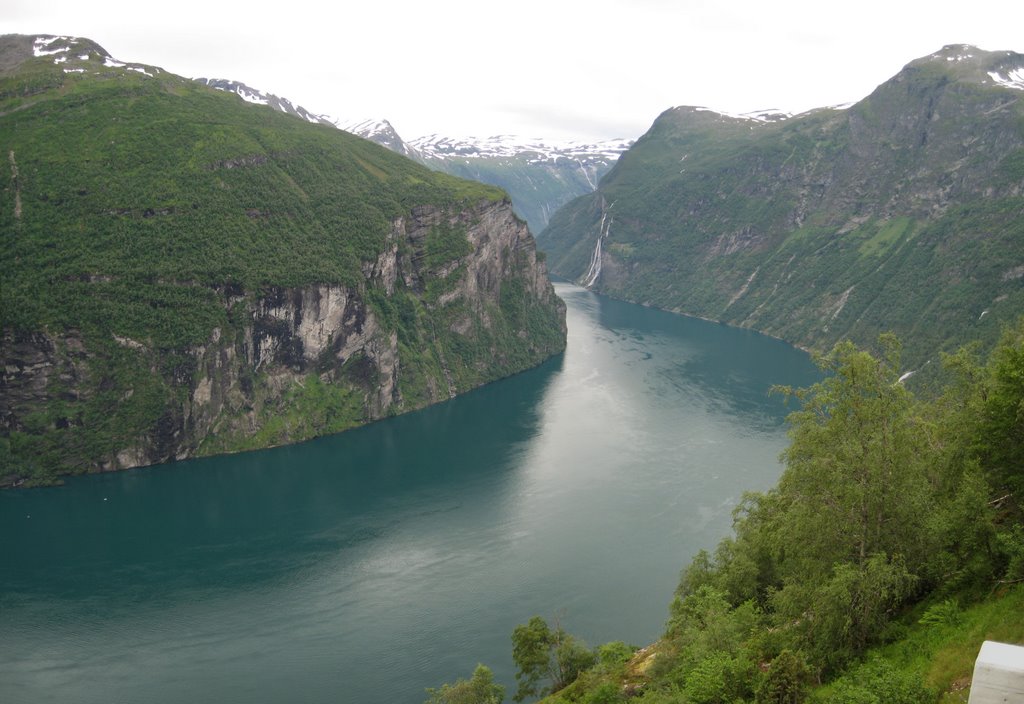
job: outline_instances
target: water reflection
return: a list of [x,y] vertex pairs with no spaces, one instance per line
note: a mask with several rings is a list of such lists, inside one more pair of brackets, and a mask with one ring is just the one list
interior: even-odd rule
[[706,405],[710,412],[730,415],[753,429],[771,431],[779,427],[788,411],[783,399],[768,394],[774,384],[806,385],[817,378],[809,369],[806,357],[795,353],[791,346],[781,341],[750,330],[734,328],[686,316],[666,315],[661,311],[625,303],[605,297],[594,296],[601,326],[619,337],[619,342],[642,354],[642,361],[651,363],[649,386],[657,395],[675,398],[680,394],[689,394]]
[[561,355],[535,370],[488,386],[486,394],[469,394],[421,412],[298,445],[70,480],[66,487],[0,494],[0,531],[20,538],[3,544],[3,600],[22,591],[87,597],[99,591],[114,596],[120,590],[130,591],[142,572],[162,592],[204,586],[230,590],[236,585],[273,577],[284,569],[304,569],[327,555],[384,537],[403,516],[448,511],[467,501],[493,506],[520,447],[539,432],[539,401],[562,365]]

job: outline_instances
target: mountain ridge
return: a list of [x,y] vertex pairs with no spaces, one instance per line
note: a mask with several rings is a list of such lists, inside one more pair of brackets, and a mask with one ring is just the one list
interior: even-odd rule
[[218,90],[236,94],[248,103],[268,106],[312,123],[334,126],[333,122],[327,117],[313,114],[301,106],[293,104],[290,100],[250,87],[244,83],[227,79],[208,78],[200,77],[192,80]]
[[606,176],[598,190],[563,207],[539,238],[554,271],[610,295],[766,332],[805,347],[823,349],[845,336],[868,346],[884,330],[894,330],[905,339],[908,362],[918,366],[974,336],[994,343],[1000,326],[1024,308],[1016,267],[1024,264],[1021,246],[1024,200],[1024,102],[1014,78],[1024,65],[1024,56],[1010,52],[986,52],[964,45],[952,45],[914,61],[849,108],[822,108],[768,123],[685,106],[667,109]]

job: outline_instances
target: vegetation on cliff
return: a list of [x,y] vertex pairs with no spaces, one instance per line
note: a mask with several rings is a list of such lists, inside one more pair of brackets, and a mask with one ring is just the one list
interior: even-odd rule
[[905,345],[904,361],[913,369],[975,338],[993,346],[1002,326],[1024,310],[1024,269],[1020,244],[1024,235],[1024,104],[1017,89],[1004,85],[1006,76],[1024,64],[1024,56],[955,45],[915,61],[858,103],[845,109],[825,108],[782,120],[730,117],[700,108],[680,107],[667,110],[618,162],[594,192],[560,209],[539,239],[554,272],[583,281],[612,296],[763,331],[802,346],[825,350],[843,338],[866,346],[885,330],[898,333]]
[[[927,398],[916,398],[899,380],[899,345],[891,335],[881,338],[875,355],[844,342],[819,359],[828,376],[810,389],[786,390],[801,403],[791,417],[790,444],[783,455],[786,467],[775,489],[746,495],[735,513],[734,532],[711,553],[701,551],[682,574],[662,639],[634,654],[617,643],[580,656],[578,642],[534,619],[513,634],[515,660],[520,669],[521,695],[553,693],[548,702],[624,702],[688,703],[837,701],[850,703],[963,701],[979,646],[985,638],[1024,643],[1024,483],[1024,321],[1019,320],[982,364],[973,346],[945,359],[950,381]],[[549,648],[527,650],[537,657],[522,657],[525,632]],[[574,669],[554,665],[587,662]]]
[[4,372],[0,405],[0,482],[47,482],[59,473],[134,466],[198,454],[292,442],[418,407],[538,363],[564,347],[564,310],[552,292],[525,225],[514,218],[504,192],[435,172],[355,136],[262,107],[153,67],[115,61],[93,42],[69,37],[0,37],[0,144],[10,172],[0,193],[3,287],[0,321]]

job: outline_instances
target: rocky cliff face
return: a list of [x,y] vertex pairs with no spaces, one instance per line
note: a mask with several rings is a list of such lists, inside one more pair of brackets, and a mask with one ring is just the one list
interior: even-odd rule
[[[231,323],[213,328],[206,343],[180,350],[161,350],[135,340],[113,335],[111,352],[89,347],[74,330],[58,334],[5,332],[0,353],[0,425],[14,444],[42,430],[71,444],[39,454],[38,462],[55,460],[69,471],[106,471],[154,464],[201,455],[298,441],[428,405],[539,363],[565,347],[564,304],[556,297],[526,224],[515,216],[508,202],[484,202],[462,210],[423,206],[392,222],[384,250],[375,261],[364,263],[365,283],[354,287],[326,284],[252,292],[229,287],[216,291]],[[112,391],[123,401],[153,389],[123,386],[105,373],[118,355],[157,375],[168,400],[157,421],[115,444],[99,447],[73,442],[90,432],[91,406]],[[465,240],[465,254],[444,261],[427,252],[440,227]],[[11,464],[0,481],[15,485],[31,474],[28,466]]]

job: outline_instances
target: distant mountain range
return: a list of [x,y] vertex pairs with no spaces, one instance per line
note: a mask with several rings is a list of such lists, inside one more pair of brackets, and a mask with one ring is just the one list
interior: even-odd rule
[[881,331],[894,330],[903,338],[908,364],[937,360],[939,351],[970,339],[995,340],[1002,324],[1024,313],[1024,55],[953,45],[914,61],[864,99],[846,108],[825,108],[798,115],[726,115],[699,107],[667,109],[619,161],[594,193],[580,197],[556,213],[539,242],[555,272],[613,296],[767,332],[803,346],[823,348],[844,337],[869,345]]
[[433,135],[410,141],[409,146],[428,167],[454,175],[498,186],[509,192],[515,209],[529,224],[532,231],[538,233],[546,228],[551,217],[561,206],[578,196],[592,192],[603,177],[632,142],[622,139],[599,142],[556,142],[503,135],[484,138],[455,138]]
[[534,233],[542,232],[557,209],[574,198],[593,191],[601,179],[614,165],[620,155],[632,144],[631,140],[621,139],[592,142],[570,141],[563,142],[510,135],[501,135],[482,138],[432,135],[405,141],[386,119],[347,123],[335,122],[340,128],[375,142],[439,171],[501,187],[508,192],[517,213],[526,220]]
[[555,211],[573,198],[593,191],[600,180],[632,142],[624,139],[595,142],[561,142],[504,135],[482,138],[433,135],[405,141],[386,119],[373,119],[348,122],[312,113],[288,100],[228,79],[198,78],[203,84],[238,95],[248,102],[266,105],[314,123],[332,125],[379,144],[435,170],[501,187],[508,192],[516,212],[527,221],[532,232],[538,233],[544,229]]

